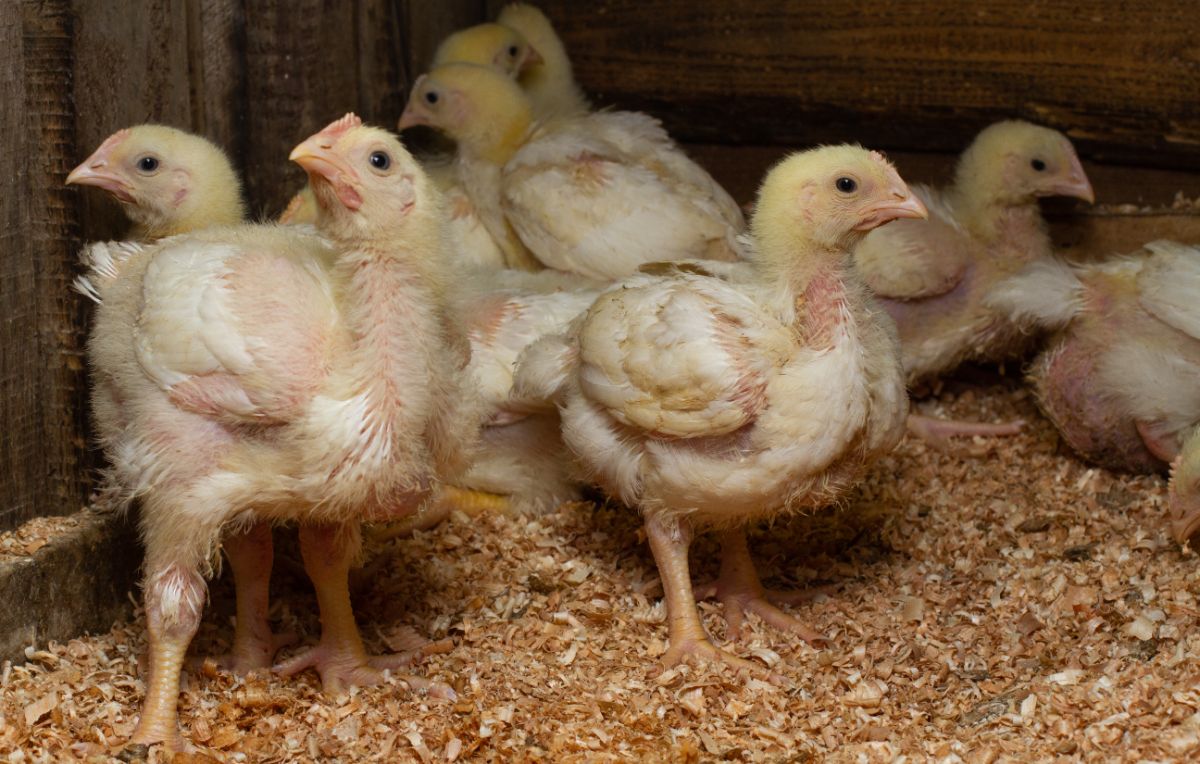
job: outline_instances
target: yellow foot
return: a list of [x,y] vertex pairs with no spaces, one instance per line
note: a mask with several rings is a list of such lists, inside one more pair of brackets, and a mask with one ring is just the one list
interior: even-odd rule
[[440,524],[455,508],[473,518],[485,513],[506,514],[511,513],[511,502],[507,496],[485,492],[458,488],[451,486],[443,486],[434,499],[419,511],[395,522],[370,526],[367,530],[367,538],[373,542],[383,542],[396,538],[408,536],[417,530],[425,530]]
[[372,656],[345,650],[336,650],[324,645],[317,645],[275,667],[275,671],[283,676],[290,676],[310,668],[315,668],[320,675],[324,689],[332,693],[341,693],[349,687],[379,684],[385,680],[384,671],[392,671],[392,675],[406,682],[414,689],[434,697],[452,700],[456,699],[456,692],[447,685],[409,674],[395,673],[395,669],[410,666],[414,660],[430,653],[425,648],[410,652],[387,655]]
[[753,613],[773,628],[796,635],[814,647],[824,647],[829,644],[829,640],[794,617],[780,610],[777,605],[792,605],[810,601],[819,594],[833,587],[820,587],[808,590],[790,591],[777,591],[762,589],[754,591],[753,587],[724,583],[718,580],[698,588],[697,599],[716,599],[722,603],[727,626],[726,633],[728,639],[740,638],[746,612]]
[[155,724],[153,719],[148,721],[143,717],[139,722],[129,742],[123,750],[128,752],[128,761],[147,760],[143,754],[139,759],[139,751],[143,751],[152,745],[161,745],[163,749],[175,753],[189,752],[195,749],[182,736],[176,724],[173,719],[169,725],[163,724]]
[[779,684],[784,681],[782,676],[771,671],[762,665],[737,656],[718,648],[705,638],[687,638],[674,640],[662,658],[663,665],[668,668],[685,663],[691,665],[698,663],[723,663],[738,671],[744,671],[752,676]]

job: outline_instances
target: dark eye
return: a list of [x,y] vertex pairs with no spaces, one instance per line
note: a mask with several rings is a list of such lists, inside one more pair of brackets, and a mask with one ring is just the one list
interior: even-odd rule
[[1047,166],[1045,162],[1040,159],[1036,158],[1031,161],[1031,167],[1036,171],[1040,172],[1045,170]]
[[432,105],[437,103],[439,99],[438,93],[434,91],[429,91],[425,94],[424,98],[427,103]]
[[140,171],[149,173],[158,169],[159,165],[159,160],[152,156],[144,156],[137,161],[137,166]]
[[856,181],[849,177],[841,177],[836,180],[836,188],[843,193],[852,193],[857,189],[858,185]]
[[390,167],[391,161],[390,156],[386,153],[382,151],[376,151],[370,154],[369,159],[370,164],[376,169],[381,170],[386,170]]
[[508,55],[513,58],[517,56],[519,52],[518,46],[513,45],[508,48]]

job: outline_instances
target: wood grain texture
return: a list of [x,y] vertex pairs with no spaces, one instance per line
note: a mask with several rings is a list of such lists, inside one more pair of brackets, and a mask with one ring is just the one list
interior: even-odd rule
[[4,194],[5,231],[0,234],[0,297],[5,311],[0,367],[0,420],[5,422],[0,468],[7,477],[5,500],[0,506],[0,528],[12,527],[33,516],[71,513],[84,505],[90,484],[89,461],[86,439],[86,391],[82,350],[83,310],[69,292],[78,229],[73,196],[62,186],[75,145],[70,87],[73,18],[68,0],[11,3],[4,8],[0,25],[4,134],[0,163],[6,176],[16,182]]
[[600,104],[642,109],[661,117],[681,140],[742,144],[805,145],[820,141],[858,140],[876,147],[955,151],[978,129],[997,118],[1022,117],[1065,130],[1091,157],[1163,166],[1200,167],[1200,18],[1193,0],[1114,4],[1101,0],[1052,0],[1031,4],[992,0],[964,3],[951,0],[845,0],[841,2],[750,0],[736,4],[707,0],[600,0],[586,3],[550,0],[540,3],[562,34],[582,85]]

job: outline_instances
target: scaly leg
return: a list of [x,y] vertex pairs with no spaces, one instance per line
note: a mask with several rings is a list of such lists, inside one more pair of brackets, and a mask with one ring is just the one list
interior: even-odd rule
[[907,427],[910,432],[938,450],[947,451],[953,450],[949,439],[958,436],[964,437],[983,436],[1009,436],[1019,434],[1025,424],[1024,419],[1002,424],[991,424],[938,418],[914,413],[910,413],[907,418]]
[[[322,626],[321,643],[276,667],[281,674],[289,676],[311,667],[318,670],[326,691],[337,693],[352,685],[376,684],[383,680],[383,670],[409,665],[414,657],[409,653],[385,656],[371,656],[366,653],[351,607],[348,579],[349,569],[361,543],[358,523],[335,526],[301,525],[300,542],[305,566],[316,591]],[[400,675],[411,687],[439,697],[454,698],[455,694],[450,687],[415,676]]]
[[276,635],[271,632],[268,616],[269,604],[269,585],[273,559],[273,545],[271,525],[259,521],[243,532],[231,533],[224,537],[222,545],[232,570],[236,597],[236,618],[233,642],[229,653],[218,658],[220,668],[239,674],[270,667],[276,651],[294,641],[295,637],[290,634]]
[[198,571],[170,563],[158,565],[149,562],[145,585],[145,604],[149,641],[149,667],[145,698],[141,714],[131,740],[135,744],[163,743],[170,750],[181,751],[186,745],[179,731],[177,705],[180,683],[180,674],[188,646],[200,623],[206,592],[205,582]]
[[777,629],[795,634],[810,644],[817,646],[826,642],[825,638],[794,617],[780,610],[775,604],[790,604],[812,598],[813,592],[768,592],[762,585],[749,552],[744,530],[739,528],[721,532],[722,555],[719,579],[700,590],[703,596],[716,598],[723,604],[728,637],[732,639],[740,635],[746,612],[754,613],[766,623]]
[[1200,430],[1196,430],[1186,441],[1177,459],[1173,462],[1168,493],[1168,504],[1171,520],[1172,535],[1181,545],[1200,532]]
[[669,647],[662,660],[665,665],[673,666],[692,657],[708,661],[720,660],[737,669],[744,669],[758,676],[771,675],[763,667],[720,649],[712,644],[702,625],[691,584],[688,560],[688,551],[692,537],[692,530],[686,520],[648,516],[645,522],[649,543],[662,579],[668,615]]

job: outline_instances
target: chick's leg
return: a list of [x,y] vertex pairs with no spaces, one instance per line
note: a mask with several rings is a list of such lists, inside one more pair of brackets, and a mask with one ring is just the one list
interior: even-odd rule
[[723,531],[720,535],[722,550],[721,568],[718,580],[701,590],[701,595],[717,598],[723,604],[728,638],[735,638],[740,635],[746,612],[753,613],[774,628],[795,634],[810,644],[818,646],[826,641],[821,635],[804,624],[798,619],[780,610],[774,603],[787,604],[811,598],[812,592],[769,592],[762,585],[749,552],[744,530],[739,528]]
[[663,658],[664,665],[672,666],[692,658],[708,661],[722,661],[736,669],[745,669],[756,675],[770,674],[763,667],[715,647],[711,642],[702,625],[691,584],[688,560],[688,551],[692,537],[692,531],[687,521],[651,516],[645,522],[649,543],[662,579],[668,619],[669,647]]
[[1172,463],[1168,497],[1168,506],[1170,514],[1172,535],[1181,545],[1200,532],[1200,430],[1196,430],[1185,443],[1177,459]]
[[[383,680],[383,670],[406,665],[414,658],[411,654],[371,656],[366,652],[352,612],[349,590],[349,570],[361,544],[359,527],[356,522],[343,525],[305,525],[300,528],[299,537],[304,564],[316,591],[322,628],[320,644],[281,664],[277,670],[287,677],[310,667],[317,669],[326,690],[337,693],[352,685],[376,684]],[[452,688],[419,677],[402,675],[402,679],[416,689],[426,691],[435,696],[454,698]]]
[[908,416],[906,424],[909,431],[933,447],[943,451],[948,451],[952,449],[950,437],[968,437],[981,436],[985,437],[1008,436],[1019,434],[1022,430],[1025,422],[1021,420],[1000,424],[992,424],[939,418],[913,413]]
[[149,669],[142,712],[131,740],[135,744],[162,743],[171,750],[184,750],[185,744],[178,728],[177,703],[180,685],[180,674],[188,646],[200,623],[206,592],[205,583],[198,570],[171,563],[156,564],[148,559],[145,585],[145,606],[149,640]]
[[247,530],[228,534],[223,540],[222,545],[232,570],[236,597],[236,618],[233,642],[229,653],[217,659],[221,668],[240,674],[271,667],[275,651],[295,640],[291,634],[276,635],[271,632],[268,618],[269,602],[269,585],[273,559],[273,544],[271,526],[267,523],[256,523]]

